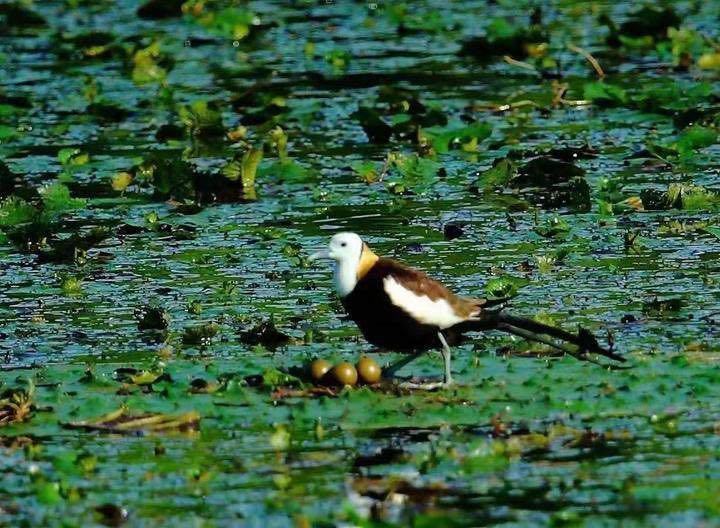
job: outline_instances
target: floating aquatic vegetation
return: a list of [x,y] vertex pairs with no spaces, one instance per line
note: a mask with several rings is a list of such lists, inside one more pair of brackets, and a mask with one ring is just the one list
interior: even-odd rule
[[297,387],[302,386],[301,380],[297,377],[274,368],[269,368],[262,372],[262,384],[264,388],[275,389],[279,387]]
[[377,111],[369,107],[360,106],[351,116],[359,122],[370,142],[380,144],[387,143],[392,135],[393,131],[391,126],[385,122]]
[[35,251],[41,249],[37,246],[44,244],[52,233],[56,223],[63,214],[81,208],[86,204],[85,200],[72,197],[68,188],[59,182],[46,185],[31,193],[32,198],[27,200],[14,195],[9,196],[0,202],[0,229],[14,242],[21,247]]
[[680,157],[687,157],[692,156],[693,152],[710,146],[717,142],[718,134],[717,130],[708,127],[698,126],[691,126],[682,132],[675,143],[672,146],[677,152]]
[[0,5],[0,28],[13,29],[11,28],[39,27],[43,27],[47,25],[46,19],[23,2],[7,2]]
[[192,137],[205,140],[222,138],[225,134],[225,130],[222,119],[222,114],[217,103],[213,101],[197,100],[188,105],[179,106],[178,113],[181,121],[186,128],[189,136]]
[[470,188],[476,192],[480,190],[487,191],[506,186],[518,173],[517,165],[513,160],[506,158],[495,159],[492,167],[480,173],[478,177]]
[[447,153],[450,149],[457,148],[466,152],[473,152],[477,151],[479,142],[489,137],[492,132],[492,126],[486,123],[477,122],[469,125],[465,125],[452,123],[444,127],[431,127],[420,130],[420,137],[419,141],[421,146],[425,140],[430,143],[434,151],[439,154]]
[[692,222],[688,221],[668,220],[670,221],[665,221],[657,228],[658,235],[665,236],[684,236],[690,234],[707,233],[714,234],[716,237],[720,232],[717,226],[710,225],[708,221],[702,221]]
[[132,68],[131,75],[132,79],[136,84],[159,83],[166,79],[168,71],[172,66],[172,62],[169,57],[162,52],[161,44],[158,40],[148,46],[135,51],[132,57]]
[[32,415],[35,408],[34,401],[35,385],[29,380],[26,388],[8,388],[3,390],[0,394],[0,426],[26,421],[32,418]]
[[663,192],[656,189],[646,189],[640,192],[640,196],[644,208],[650,210],[659,210],[674,209],[715,211],[720,209],[720,196],[717,192],[710,191],[700,186],[693,184],[674,183],[669,185],[667,191]]
[[682,308],[684,304],[683,300],[679,298],[667,298],[663,299],[655,298],[655,299],[645,302],[642,309],[643,313],[648,316],[655,317],[667,317],[678,313]]
[[386,5],[384,8],[384,13],[391,23],[397,26],[397,32],[401,35],[420,33],[438,33],[455,30],[459,25],[451,21],[439,10],[418,11],[414,5],[409,5],[404,2]]
[[132,184],[133,180],[133,176],[128,172],[123,171],[114,175],[111,179],[111,186],[114,191],[123,192]]
[[610,33],[606,38],[608,45],[616,47],[623,45],[631,48],[636,47],[651,47],[656,41],[668,39],[668,29],[680,27],[681,20],[673,7],[658,7],[646,5],[628,15],[627,19],[618,26],[606,13],[599,18],[599,22],[608,26]]
[[164,330],[168,328],[170,321],[170,315],[166,310],[156,305],[150,304],[139,308],[136,310],[135,315],[138,325],[138,329],[142,331],[149,330]]
[[590,188],[584,177],[585,171],[574,164],[547,156],[537,156],[519,167],[513,160],[507,159],[494,160],[493,167],[481,173],[470,188],[477,192],[481,189],[485,192],[500,187],[505,187],[520,190],[527,199],[544,208],[551,209],[566,207],[580,211],[587,211],[591,208]]
[[273,319],[271,318],[256,325],[248,329],[244,329],[239,332],[239,338],[240,342],[250,345],[261,345],[271,350],[274,350],[279,347],[288,344],[291,340],[290,336],[278,330]]
[[64,294],[70,296],[76,296],[82,293],[83,289],[83,282],[82,278],[73,276],[66,276],[61,278],[60,287]]
[[[711,135],[720,128],[717,63],[716,6],[711,2],[668,3],[683,23],[632,37],[630,30],[611,50],[596,15],[607,11],[619,29],[643,4],[560,2],[537,9],[538,2],[272,3],[219,0],[161,1],[23,0],[0,5],[0,188],[1,234],[0,307],[0,393],[26,376],[34,381],[32,420],[4,425],[0,439],[0,525],[109,524],[152,524],[222,524],[371,525],[605,524],[619,518],[630,524],[711,523],[717,515],[717,466],[686,461],[711,460],[717,441],[717,258],[716,171],[720,150]],[[336,365],[370,351],[331,292],[331,271],[303,263],[336,230],[360,231],[380,253],[401,257],[467,295],[513,295],[513,309],[530,317],[542,308],[565,328],[606,325],[633,368],[620,372],[571,361],[491,332],[454,347],[456,387],[431,393],[400,390],[395,382],[352,389],[311,386],[299,367],[319,356]],[[107,414],[125,403],[131,418],[151,413],[174,418],[193,408],[204,419],[201,438],[142,436],[142,427],[123,438],[60,426]],[[544,214],[541,210],[575,178],[586,180],[594,210],[563,205]],[[272,352],[240,339],[272,315],[287,341]],[[132,312],[155,298],[174,317],[165,330],[141,330]],[[200,345],[182,345],[184,329],[215,320],[222,330]],[[43,17],[45,25],[8,25],[6,5],[21,6]],[[423,355],[397,375],[421,375],[436,370],[437,355]],[[483,36],[489,49],[476,60],[456,53],[473,36]],[[652,312],[654,295],[684,299],[681,311]],[[533,228],[552,234],[555,213],[571,227],[568,237],[541,238]],[[256,12],[263,23],[230,17],[216,25],[224,8]],[[64,296],[61,280],[82,279],[82,296]],[[46,191],[47,210],[38,189],[58,181],[70,191]],[[376,355],[383,365],[406,357],[390,352]],[[196,101],[212,102],[193,116]],[[665,211],[650,212],[651,198]]]
[[701,63],[708,54],[703,54],[707,45],[707,41],[699,32],[687,27],[670,27],[667,31],[668,40],[659,42],[656,47],[659,57],[670,57],[675,66],[681,68],[686,68],[690,66],[696,57],[699,57],[697,63],[700,68],[704,67]]
[[491,299],[501,299],[513,297],[517,295],[520,288],[528,284],[530,280],[523,278],[504,274],[498,277],[494,277],[487,281],[485,285],[485,290]]
[[238,7],[223,7],[217,3],[209,2],[202,0],[191,0],[183,3],[182,12],[193,16],[198,23],[217,35],[234,39],[239,41],[248,37],[261,28],[261,19],[250,10]]
[[203,324],[186,327],[183,332],[182,339],[183,344],[188,345],[205,346],[211,343],[220,331],[220,326],[214,322],[209,322]]
[[347,50],[341,49],[335,49],[331,50],[325,54],[325,61],[332,66],[333,70],[338,72],[346,69],[349,65],[352,58],[351,54]]
[[548,41],[548,36],[545,30],[538,24],[524,25],[514,25],[502,18],[496,18],[490,22],[486,30],[486,35],[472,38],[463,42],[459,54],[463,56],[469,56],[481,60],[489,60],[497,56],[506,55],[516,58],[523,58],[529,56],[533,48]]
[[182,16],[183,12],[183,5],[185,4],[185,0],[147,0],[137,8],[137,14],[140,18],[153,20],[178,17]]
[[110,229],[103,227],[93,227],[86,232],[74,233],[66,237],[51,237],[45,241],[47,243],[35,248],[38,258],[38,263],[44,263],[50,262],[59,263],[66,263],[70,262],[78,264],[84,263],[88,251],[109,237],[111,233]]
[[60,32],[54,35],[56,43],[55,51],[60,58],[67,60],[95,60],[99,61],[114,58],[125,58],[125,51],[117,41],[116,35],[111,32],[94,30],[89,31],[76,33],[64,32]]
[[533,230],[539,235],[545,238],[566,238],[572,228],[567,221],[561,217],[555,215],[547,219],[543,222],[535,226]]
[[222,169],[222,173],[229,181],[240,183],[240,190],[243,198],[247,200],[253,200],[257,199],[256,189],[255,185],[258,168],[263,157],[263,150],[260,148],[253,148],[251,147],[243,151],[236,153],[234,158]]
[[60,183],[54,183],[42,187],[38,190],[42,204],[42,212],[48,215],[55,216],[65,212],[82,208],[86,204],[86,200],[78,198],[73,198],[68,187]]
[[169,375],[164,373],[161,365],[157,365],[153,369],[138,369],[131,367],[122,367],[118,368],[113,371],[113,379],[121,383],[138,385],[139,386],[147,386],[160,381],[172,381]]
[[589,100],[598,105],[607,107],[618,106],[623,106],[628,102],[629,98],[626,90],[619,86],[606,82],[596,82],[586,83],[583,87],[583,98]]
[[429,191],[437,181],[439,173],[444,170],[440,164],[434,160],[415,155],[406,155],[395,151],[388,156],[388,175],[385,180],[387,188],[391,193],[400,195],[413,194],[423,194]]
[[131,413],[127,407],[121,407],[116,410],[91,420],[69,422],[62,424],[66,428],[117,434],[167,433],[178,432],[192,432],[199,430],[200,417],[197,412],[192,411],[179,415],[171,415],[159,413]]
[[[254,199],[253,191],[254,163],[258,162],[255,151],[251,149],[240,156],[240,161],[235,160],[227,165],[224,170],[211,173],[206,173],[199,170],[192,164],[171,151],[154,151],[145,156],[143,161],[126,172],[132,181],[142,189],[149,188],[156,199],[170,199],[179,203],[196,203],[231,202]],[[243,163],[246,163],[246,170],[242,172]],[[245,174],[245,182],[240,176]]]
[[377,163],[369,161],[358,161],[351,164],[352,170],[356,172],[364,182],[369,184],[378,182],[382,175],[382,167]]
[[278,126],[271,130],[268,136],[272,148],[276,150],[278,158],[278,162],[273,162],[258,166],[258,173],[263,177],[273,178],[281,180],[285,182],[307,182],[309,175],[304,167],[289,157],[287,149],[287,134]]
[[267,85],[263,83],[257,83],[241,93],[232,95],[230,102],[234,110],[241,114],[241,123],[246,126],[261,125],[271,126],[280,122],[289,111],[288,100],[289,90],[285,87],[281,86]]
[[37,217],[38,213],[38,209],[23,199],[16,196],[11,196],[0,202],[0,227],[13,227],[32,222]]

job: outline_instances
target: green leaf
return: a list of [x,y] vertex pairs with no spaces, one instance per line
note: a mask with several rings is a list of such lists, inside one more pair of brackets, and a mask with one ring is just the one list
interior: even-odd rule
[[11,196],[0,202],[0,227],[8,227],[31,222],[38,216],[38,210],[28,202],[18,197]]
[[717,140],[717,131],[710,128],[696,125],[688,128],[681,134],[676,143],[675,147],[680,155],[688,155],[697,150],[713,145]]
[[63,500],[60,491],[59,483],[55,482],[40,482],[36,488],[36,495],[39,502],[46,505],[55,505]]
[[708,226],[704,228],[704,232],[705,231],[711,234],[717,238],[720,239],[720,226]]
[[215,137],[222,136],[225,132],[222,118],[222,114],[217,104],[213,101],[201,100],[197,100],[187,105],[183,105],[178,108],[178,112],[180,119],[187,129],[191,136],[200,137]]
[[481,173],[475,182],[475,186],[479,189],[488,190],[507,185],[517,173],[517,166],[509,159],[505,158],[495,162],[494,166]]
[[545,238],[564,238],[569,232],[571,228],[569,223],[564,219],[558,216],[554,216],[546,221],[542,224],[535,226],[534,231],[541,236]]
[[161,47],[159,42],[153,42],[152,44],[135,52],[132,61],[133,61],[132,80],[137,84],[144,84],[164,81],[167,75],[167,70],[158,63],[162,58]]
[[431,142],[435,151],[440,154],[448,152],[453,147],[459,147],[471,151],[476,150],[477,144],[491,135],[492,131],[492,126],[486,123],[477,122],[467,126],[455,124],[444,127],[433,127],[425,129],[422,132]]
[[509,275],[503,275],[503,276],[491,278],[485,285],[485,290],[490,297],[497,298],[513,297],[517,295],[519,289],[529,283],[529,280]]
[[276,178],[289,183],[301,183],[307,181],[308,177],[308,172],[303,166],[292,160],[289,159],[284,162],[279,161],[271,163],[261,167],[260,174]]
[[238,40],[243,39],[249,35],[252,26],[259,24],[259,18],[251,11],[244,9],[232,7],[228,7],[215,12],[217,13],[210,12],[205,16],[200,19],[200,23],[215,33]]
[[367,183],[373,183],[379,180],[379,166],[375,162],[367,161],[358,161],[351,164],[351,168],[361,177],[361,179]]
[[0,124],[0,141],[3,141],[15,138],[17,136],[17,132],[15,127]]
[[263,381],[263,385],[269,388],[273,389],[280,386],[299,386],[302,384],[299,378],[286,373],[274,368],[268,368],[262,373]]
[[58,159],[63,166],[77,166],[86,164],[89,160],[89,155],[76,148],[64,148],[59,150],[58,155]]
[[84,199],[72,198],[70,191],[66,186],[60,183],[47,185],[39,189],[42,199],[44,212],[51,214],[59,214],[66,211],[82,208],[86,202]]
[[399,153],[390,154],[390,165],[395,169],[392,176],[388,182],[388,189],[397,194],[403,194],[407,191],[418,193],[426,192],[437,180],[437,173],[441,165],[433,160],[415,155],[406,155]]
[[584,85],[583,90],[584,94],[583,97],[592,101],[609,105],[621,105],[626,103],[628,99],[627,93],[623,88],[604,82],[591,82]]

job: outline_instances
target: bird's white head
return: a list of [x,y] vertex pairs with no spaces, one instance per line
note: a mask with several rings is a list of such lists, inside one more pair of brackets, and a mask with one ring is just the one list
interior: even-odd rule
[[329,242],[328,251],[328,257],[332,259],[338,264],[349,263],[356,266],[361,257],[363,248],[363,242],[359,235],[349,232],[342,232],[334,235]]
[[340,297],[344,297],[353,291],[358,281],[377,259],[375,255],[357,234],[349,232],[342,232],[334,235],[331,239],[327,250],[312,255],[310,259],[327,258],[335,260],[334,273],[334,282],[335,288]]

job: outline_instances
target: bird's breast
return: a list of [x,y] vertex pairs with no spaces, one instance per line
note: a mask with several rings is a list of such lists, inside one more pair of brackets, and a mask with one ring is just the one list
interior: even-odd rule
[[[430,348],[437,345],[437,335],[438,327],[424,319],[413,314],[413,310],[398,304],[398,294],[390,295],[386,286],[386,277],[369,277],[358,282],[353,291],[342,299],[343,304],[349,315],[357,325],[367,340],[376,346],[396,350],[413,350]],[[401,297],[402,302],[410,299]]]

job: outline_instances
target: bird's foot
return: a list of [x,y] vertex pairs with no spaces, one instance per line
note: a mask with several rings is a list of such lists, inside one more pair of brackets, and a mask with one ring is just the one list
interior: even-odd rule
[[399,383],[398,387],[402,389],[432,391],[442,389],[446,389],[454,386],[454,382],[451,380],[447,381],[425,382],[417,382],[407,381]]

